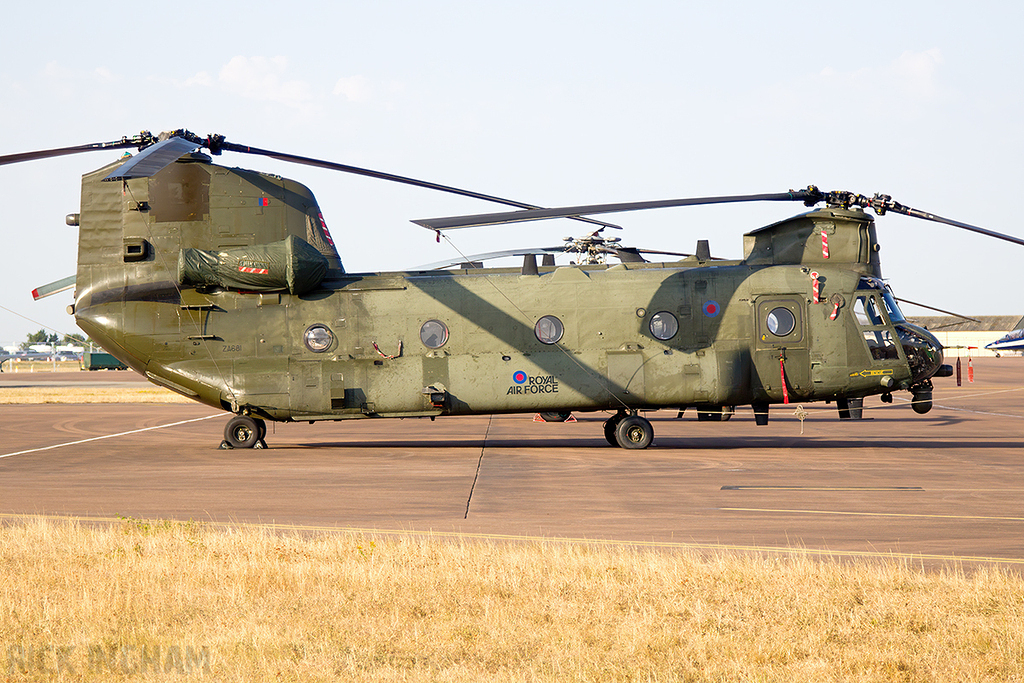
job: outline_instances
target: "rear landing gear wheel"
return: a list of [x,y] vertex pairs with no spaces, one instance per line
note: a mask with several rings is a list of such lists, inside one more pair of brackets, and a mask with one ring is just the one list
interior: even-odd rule
[[837,398],[837,406],[840,420],[859,420],[863,419],[863,397],[855,398]]
[[565,422],[571,417],[571,412],[540,412],[539,414],[543,421],[548,422]]
[[236,416],[227,423],[224,433],[226,443],[232,448],[255,448],[262,442],[264,447],[263,437],[266,432],[266,426],[263,420],[246,416]]
[[618,424],[627,416],[623,413],[618,413],[607,420],[606,420],[603,427],[604,429],[604,435],[609,444],[613,446],[620,446],[615,435]]
[[698,406],[697,411],[698,421],[728,421],[733,416],[735,409],[733,406],[708,406],[702,407]]
[[638,415],[632,415],[622,418],[615,430],[615,435],[618,445],[627,449],[643,449],[648,447],[653,440],[653,427],[648,420]]

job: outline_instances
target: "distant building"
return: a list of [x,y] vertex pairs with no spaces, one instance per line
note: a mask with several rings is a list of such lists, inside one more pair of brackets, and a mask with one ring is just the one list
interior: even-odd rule
[[[912,323],[926,328],[936,336],[945,349],[944,353],[947,358],[972,356],[977,357],[987,356],[994,357],[998,353],[984,349],[985,345],[997,340],[1014,330],[1024,326],[1024,317],[1012,316],[977,316],[978,323],[953,316],[928,316],[916,317],[912,316],[907,319]],[[997,355],[1022,355],[1019,351],[1002,351]]]

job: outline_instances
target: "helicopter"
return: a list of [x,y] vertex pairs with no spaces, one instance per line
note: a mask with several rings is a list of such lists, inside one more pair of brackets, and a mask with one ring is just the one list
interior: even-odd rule
[[[77,274],[40,291],[75,288],[69,311],[90,339],[153,383],[230,414],[221,448],[266,448],[266,423],[513,413],[536,413],[563,418],[574,412],[610,412],[603,434],[610,445],[639,450],[652,444],[655,430],[642,411],[695,408],[702,419],[729,419],[737,406],[751,406],[757,425],[768,425],[770,405],[835,401],[841,419],[857,418],[867,395],[892,403],[894,391],[908,391],[917,414],[931,409],[932,378],[952,375],[937,338],[907,321],[882,276],[874,217],[890,212],[948,224],[1021,245],[1024,240],[906,207],[886,195],[820,190],[814,186],[785,192],[549,208],[349,165],[236,144],[219,135],[199,136],[181,129],[155,136],[147,132],[113,141],[0,156],[0,165],[97,150],[138,149],[82,176],[81,210],[67,217],[79,230]],[[223,152],[244,153],[427,188],[512,206],[514,211],[413,221],[441,239],[446,230],[564,217],[599,227],[583,239],[567,240],[564,246],[499,253],[523,257],[521,267],[485,267],[475,259],[395,272],[348,273],[312,192],[301,183],[280,176],[212,163]],[[757,201],[802,202],[807,211],[743,235],[743,259],[714,259],[704,239],[693,254],[661,252],[681,259],[647,261],[653,251],[624,247],[600,231],[620,227],[593,216],[636,210]],[[550,256],[559,249],[579,253],[578,263],[558,266]]]

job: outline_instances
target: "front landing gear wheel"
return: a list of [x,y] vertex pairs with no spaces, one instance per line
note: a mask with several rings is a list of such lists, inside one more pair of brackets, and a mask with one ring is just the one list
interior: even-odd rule
[[618,413],[606,420],[603,426],[604,430],[604,435],[609,444],[613,446],[620,446],[615,435],[616,429],[621,421],[627,416],[623,413]]
[[648,447],[653,439],[653,427],[647,419],[637,415],[624,417],[615,428],[615,436],[618,446],[629,449],[643,449]]
[[232,448],[243,448],[266,447],[263,438],[266,433],[266,426],[263,420],[246,416],[236,416],[227,423],[224,434],[226,443]]

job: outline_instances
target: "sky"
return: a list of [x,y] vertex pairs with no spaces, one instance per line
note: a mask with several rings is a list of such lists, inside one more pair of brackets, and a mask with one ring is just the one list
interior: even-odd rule
[[[786,191],[804,187],[888,194],[906,206],[1024,238],[1017,200],[1024,187],[1024,3],[1014,2],[705,2],[664,1],[370,2],[83,3],[62,1],[6,7],[0,57],[0,154],[114,140],[140,132],[186,128],[200,134],[219,133],[236,143],[355,165],[547,206]],[[62,334],[78,331],[67,309],[71,291],[34,303],[31,289],[75,273],[77,231],[63,220],[80,205],[80,177],[119,156],[115,150],[0,167],[0,343],[20,342],[42,326]],[[503,210],[500,206],[416,188],[227,152],[217,162],[288,176],[313,189],[348,271],[399,270],[459,255],[411,219]],[[883,273],[899,297],[970,315],[1024,315],[1023,247],[933,223],[890,214],[877,219]],[[805,210],[803,206],[772,203],[658,210],[604,217],[625,227],[623,244],[692,252],[698,239],[709,239],[713,255],[741,258],[743,233]],[[563,237],[584,232],[582,224],[560,220],[449,233],[463,254],[560,243]]]

